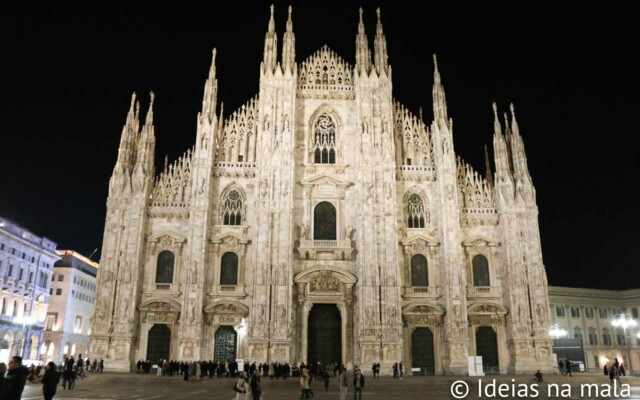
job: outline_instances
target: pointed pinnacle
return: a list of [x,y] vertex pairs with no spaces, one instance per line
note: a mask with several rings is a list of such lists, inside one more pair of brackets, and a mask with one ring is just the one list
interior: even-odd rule
[[436,54],[434,52],[433,56],[434,66],[434,83],[438,84],[441,82],[440,77],[437,60]]
[[293,32],[292,15],[292,6],[290,5],[288,9],[288,17],[286,25],[286,32],[290,32],[289,33]]
[[150,125],[153,124],[153,107],[155,96],[154,92],[152,90],[150,93],[150,103],[145,122],[146,125]]
[[269,27],[268,32],[271,33],[275,32],[276,28],[276,23],[273,17],[274,9],[274,7],[272,3],[270,8],[271,10],[271,17],[269,17]]
[[216,61],[217,49],[214,47],[212,51],[212,60],[209,73],[209,78],[211,79],[215,79],[216,71]]
[[361,6],[359,9],[359,19],[358,32],[359,34],[363,34],[365,33],[365,29],[363,19],[363,9]]

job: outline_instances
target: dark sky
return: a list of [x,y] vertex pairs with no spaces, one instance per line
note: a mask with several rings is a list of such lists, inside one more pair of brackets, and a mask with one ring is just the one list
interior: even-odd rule
[[[484,174],[483,145],[491,142],[493,132],[491,101],[497,101],[502,112],[514,101],[538,198],[543,254],[550,284],[607,288],[640,287],[636,249],[640,248],[640,194],[636,186],[640,172],[637,136],[640,110],[640,64],[636,63],[638,5],[565,6],[557,2],[521,4],[427,2],[419,9],[407,2],[293,1],[298,63],[326,43],[353,65],[359,5],[364,7],[366,28],[371,46],[375,29],[375,8],[380,5],[393,73],[394,96],[415,113],[423,105],[426,119],[431,120],[432,53],[437,54],[454,128],[455,151]],[[156,92],[157,166],[167,153],[172,161],[192,145],[213,46],[218,48],[219,101],[224,101],[226,116],[258,92],[259,68],[269,13],[269,2],[209,1],[188,5],[184,2],[12,1],[0,4],[1,57],[0,62],[0,214],[56,241],[60,249],[73,248],[87,255],[101,246],[108,181],[116,158],[119,138],[133,90],[141,96],[145,113],[150,89]],[[276,2],[276,27],[281,45],[288,2]]]

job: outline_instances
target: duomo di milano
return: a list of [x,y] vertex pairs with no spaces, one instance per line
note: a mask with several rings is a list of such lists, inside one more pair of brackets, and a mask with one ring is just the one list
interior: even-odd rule
[[391,68],[379,12],[373,51],[369,46],[361,16],[356,37],[355,66],[324,46],[304,61],[296,60],[291,8],[280,52],[272,9],[264,46],[258,94],[225,119],[218,105],[215,54],[205,86],[194,146],[155,177],[154,153],[153,96],[141,129],[139,104],[134,96],[122,133],[117,160],[110,182],[96,307],[91,326],[91,357],[104,358],[107,370],[129,370],[137,359],[217,360],[238,359],[261,362],[339,362],[367,366],[380,361],[384,373],[397,361],[433,374],[466,374],[468,355],[482,355],[486,370],[522,373],[553,368],[552,341],[548,336],[549,310],[546,278],[541,251],[535,190],[528,171],[524,145],[513,111],[500,119],[496,105],[493,144],[495,174],[480,175],[454,153],[453,124],[448,115],[442,78],[435,63],[433,90],[433,121],[427,124],[393,97]]

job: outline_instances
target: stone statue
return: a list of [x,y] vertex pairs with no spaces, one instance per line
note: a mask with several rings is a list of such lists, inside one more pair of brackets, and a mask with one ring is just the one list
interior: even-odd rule
[[346,233],[345,231],[346,237],[347,239],[352,240],[354,235],[355,229],[355,227],[353,226],[347,226],[346,229]]
[[302,240],[306,240],[307,239],[308,231],[308,226],[304,223],[303,222],[300,226],[300,236]]
[[190,272],[190,279],[192,284],[196,284],[197,282],[197,263],[198,262],[194,261],[191,267]]

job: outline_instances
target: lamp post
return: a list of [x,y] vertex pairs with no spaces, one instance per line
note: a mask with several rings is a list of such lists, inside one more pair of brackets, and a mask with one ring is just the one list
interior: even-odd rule
[[615,314],[612,321],[612,325],[617,328],[623,328],[625,341],[625,345],[627,352],[627,365],[629,373],[633,372],[632,371],[631,357],[629,347],[630,343],[630,338],[627,334],[627,329],[637,326],[637,323],[630,314],[626,313]]
[[[20,352],[20,356],[24,359],[28,359],[25,355],[27,348],[26,344],[28,343],[27,337],[29,332],[28,331],[29,327],[37,322],[35,318],[31,316],[22,316],[14,318],[13,322],[18,324],[22,324],[22,330],[23,336],[19,346]],[[23,344],[25,345],[23,350]]]

